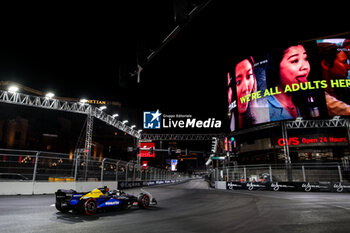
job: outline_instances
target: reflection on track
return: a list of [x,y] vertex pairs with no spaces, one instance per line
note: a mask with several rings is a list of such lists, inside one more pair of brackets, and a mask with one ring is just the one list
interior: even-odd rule
[[72,224],[87,221],[93,221],[98,220],[102,218],[115,216],[116,217],[129,214],[133,212],[134,211],[156,211],[161,209],[158,207],[150,207],[146,210],[141,210],[137,208],[124,210],[112,210],[100,211],[96,214],[91,216],[88,216],[74,212],[63,213],[58,211],[56,213],[57,220],[64,222],[71,222]]

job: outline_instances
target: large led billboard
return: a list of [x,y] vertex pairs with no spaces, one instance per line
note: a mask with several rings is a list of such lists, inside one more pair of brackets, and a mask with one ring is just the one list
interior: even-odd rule
[[307,119],[340,115],[350,115],[350,78],[349,74],[350,66],[349,62],[350,56],[350,39],[326,39],[302,43],[297,43],[270,49],[263,53],[239,57],[232,61],[232,66],[227,75],[229,115],[231,131],[248,127],[258,124],[275,121],[294,119],[300,117]]

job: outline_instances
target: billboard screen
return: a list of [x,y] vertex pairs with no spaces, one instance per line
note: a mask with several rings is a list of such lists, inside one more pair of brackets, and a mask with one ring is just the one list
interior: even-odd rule
[[308,119],[338,115],[350,115],[350,88],[349,66],[350,39],[331,39],[292,44],[270,49],[263,53],[238,58],[232,62],[232,66],[227,75],[229,114],[231,131],[248,127],[258,124],[275,121],[294,119],[300,117]]
[[172,159],[171,162],[171,171],[177,171],[177,167],[178,161],[177,159]]
[[[155,153],[154,151],[155,147],[155,143],[153,142],[141,142],[139,143],[140,153],[136,156],[145,157],[150,157],[154,158],[155,157]],[[152,147],[152,151],[150,150]]]

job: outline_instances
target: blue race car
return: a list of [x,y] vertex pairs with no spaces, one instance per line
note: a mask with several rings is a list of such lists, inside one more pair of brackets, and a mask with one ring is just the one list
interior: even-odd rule
[[144,209],[149,207],[151,205],[156,205],[157,203],[155,199],[148,193],[140,193],[137,197],[133,195],[125,193],[119,190],[114,190],[110,191],[108,187],[104,187],[95,189],[90,192],[84,193],[79,193],[74,190],[66,190],[60,189],[55,193],[56,197],[56,204],[55,202],[56,209],[62,212],[67,212],[71,210],[88,215],[94,215],[98,210],[107,209],[127,209],[133,206],[137,206]]

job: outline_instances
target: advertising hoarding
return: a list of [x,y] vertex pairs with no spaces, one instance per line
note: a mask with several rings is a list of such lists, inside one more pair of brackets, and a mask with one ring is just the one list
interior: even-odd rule
[[349,71],[350,39],[334,39],[320,40],[303,43],[290,44],[283,47],[269,49],[264,53],[237,58],[232,62],[232,66],[227,75],[228,97],[228,107],[230,122],[230,130],[233,131],[268,122],[293,119],[300,117],[307,119],[324,118],[337,115],[341,116],[350,115],[350,82]]

